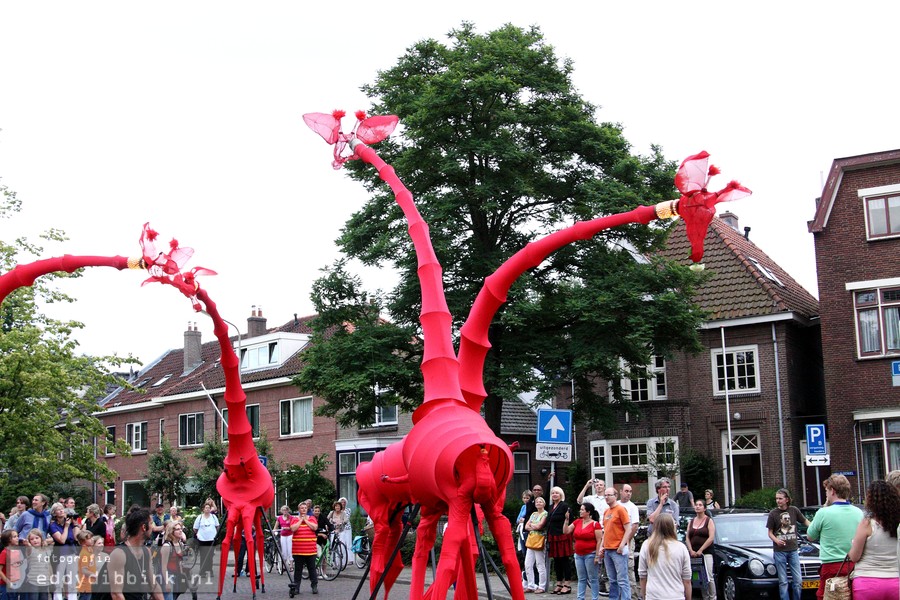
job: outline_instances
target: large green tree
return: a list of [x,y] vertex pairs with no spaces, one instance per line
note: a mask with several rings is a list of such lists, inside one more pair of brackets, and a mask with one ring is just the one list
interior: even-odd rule
[[149,456],[144,486],[147,491],[154,495],[159,494],[165,502],[176,503],[181,496],[186,485],[189,471],[189,465],[183,454],[172,446],[167,439],[163,438],[160,448]]
[[[0,306],[0,466],[0,506],[8,506],[16,495],[29,495],[50,489],[51,485],[82,480],[101,482],[115,480],[115,474],[95,454],[94,439],[105,439],[106,432],[102,422],[92,415],[98,410],[97,400],[105,395],[107,386],[122,383],[109,372],[108,366],[122,364],[116,357],[92,357],[77,353],[78,344],[74,336],[83,325],[76,320],[62,321],[49,318],[38,309],[41,304],[74,302],[71,298],[53,286],[61,278],[81,276],[76,274],[55,273],[41,277],[30,287],[20,288],[9,295]],[[16,265],[46,257],[42,245],[21,238],[0,240],[0,270],[7,272]],[[21,210],[21,202],[12,190],[0,184],[0,218],[10,218]],[[63,232],[51,228],[40,237],[48,243],[66,240]],[[126,451],[121,444],[117,451]]]
[[[436,253],[443,267],[446,296],[456,329],[462,324],[485,277],[526,243],[566,225],[678,196],[672,184],[675,167],[655,146],[649,156],[633,155],[619,125],[596,121],[597,108],[580,97],[572,82],[573,63],[558,56],[536,27],[524,29],[508,25],[481,36],[468,22],[449,33],[449,44],[430,39],[416,43],[363,90],[373,100],[368,114],[394,114],[400,116],[401,131],[375,148],[409,187],[430,230]],[[666,227],[627,226],[560,250],[517,282],[489,329],[492,348],[485,366],[485,417],[495,431],[499,430],[502,400],[536,388],[549,397],[563,380],[574,382],[576,416],[596,429],[610,429],[623,398],[611,405],[600,379],[616,381],[627,373],[640,374],[652,354],[667,355],[678,349],[697,348],[695,328],[702,316],[691,299],[697,276],[683,268],[651,257],[664,241]],[[420,296],[415,257],[401,211],[369,165],[348,162],[349,173],[368,188],[372,198],[348,221],[338,241],[344,253],[369,265],[392,266],[400,272],[400,282],[388,296],[367,295],[340,264],[327,271],[314,288],[314,301],[322,319],[298,384],[328,400],[327,412],[352,416],[362,423],[376,404],[398,399],[372,394],[374,384],[400,392],[387,377],[408,378],[411,370],[401,359],[418,358],[413,336],[417,333]],[[389,349],[375,349],[376,332],[389,327],[397,344]],[[391,324],[377,319],[376,308],[390,314]],[[364,328],[345,326],[361,316]]]

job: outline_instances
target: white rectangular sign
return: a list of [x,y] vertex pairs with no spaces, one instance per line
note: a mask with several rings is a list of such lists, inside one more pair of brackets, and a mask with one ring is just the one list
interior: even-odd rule
[[568,444],[536,443],[536,459],[544,461],[572,462],[572,446]]
[[805,464],[808,466],[830,466],[830,454],[820,455],[813,455],[807,454]]

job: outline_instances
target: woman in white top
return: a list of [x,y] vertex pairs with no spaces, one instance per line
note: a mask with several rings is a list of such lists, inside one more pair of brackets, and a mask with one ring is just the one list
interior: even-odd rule
[[198,550],[200,554],[200,574],[203,581],[212,580],[213,545],[220,525],[217,516],[211,513],[215,505],[212,500],[207,500],[204,504],[202,510],[202,514],[196,518],[193,524],[193,529],[199,546]]
[[641,584],[641,595],[644,600],[681,600],[691,597],[691,570],[690,557],[686,546],[677,539],[674,519],[670,513],[662,513],[656,518],[651,536],[641,547],[638,572]]
[[[524,525],[526,536],[533,532],[543,537],[543,547],[539,549],[526,548],[525,566],[526,584],[524,592],[529,593],[534,592],[543,594],[547,586],[546,562],[545,558],[546,546],[546,525],[548,514],[545,508],[545,500],[541,497],[537,497],[534,503],[535,509],[530,518]],[[538,572],[538,581],[534,582],[534,569],[536,565]]]
[[866,514],[859,524],[848,555],[855,564],[851,577],[853,596],[870,600],[898,600],[900,596],[900,579],[898,579],[898,536],[897,531],[900,524],[900,495],[890,484],[883,480],[876,480],[869,485],[865,501]]

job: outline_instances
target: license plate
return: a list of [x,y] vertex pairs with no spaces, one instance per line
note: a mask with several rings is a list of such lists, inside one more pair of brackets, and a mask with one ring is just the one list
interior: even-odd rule
[[803,581],[802,584],[802,588],[805,589],[818,589],[819,585],[819,580],[811,580],[807,581]]

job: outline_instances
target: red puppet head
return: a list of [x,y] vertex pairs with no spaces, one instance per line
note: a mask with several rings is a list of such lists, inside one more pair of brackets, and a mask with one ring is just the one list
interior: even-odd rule
[[720,202],[728,202],[749,196],[752,192],[735,181],[731,181],[719,192],[711,192],[706,189],[712,176],[719,174],[718,168],[708,165],[709,155],[705,150],[684,160],[676,173],[675,184],[681,195],[677,209],[679,215],[684,219],[692,251],[690,257],[693,262],[699,263],[703,256],[706,231],[715,214],[715,205]]

